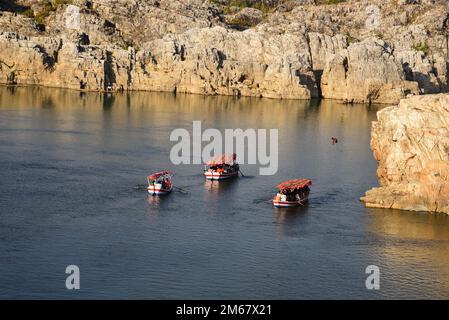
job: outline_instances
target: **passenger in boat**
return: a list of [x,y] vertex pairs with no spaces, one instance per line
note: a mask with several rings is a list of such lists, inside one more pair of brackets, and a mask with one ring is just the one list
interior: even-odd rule
[[299,190],[297,195],[298,195],[300,200],[303,199],[305,199],[310,191],[310,188],[307,186],[305,186],[305,187]]
[[287,197],[287,201],[291,201],[292,202],[296,200],[296,193],[292,192],[290,193],[289,193]]
[[278,201],[283,202],[287,201],[287,196],[284,194],[279,192],[278,194],[277,192],[277,199]]

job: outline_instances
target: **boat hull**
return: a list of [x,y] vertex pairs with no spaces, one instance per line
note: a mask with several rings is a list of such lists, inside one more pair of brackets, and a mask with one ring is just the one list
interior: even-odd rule
[[303,206],[307,200],[307,199],[308,198],[294,201],[282,201],[274,199],[273,201],[273,205],[276,207],[294,207]]
[[295,201],[296,202],[284,201],[277,201],[273,200],[273,205],[276,207],[296,207],[302,205],[299,202]]
[[164,195],[170,193],[172,190],[172,188],[166,189],[159,187],[155,187],[149,186],[147,189],[149,194],[152,195]]
[[207,180],[223,180],[233,178],[238,176],[238,171],[230,173],[209,172],[205,172],[204,174]]

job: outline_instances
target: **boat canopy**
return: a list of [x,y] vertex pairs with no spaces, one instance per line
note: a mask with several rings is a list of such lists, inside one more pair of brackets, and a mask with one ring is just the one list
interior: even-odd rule
[[304,187],[312,185],[312,181],[308,179],[299,178],[301,179],[296,179],[290,180],[283,182],[276,186],[280,191],[293,191],[304,188]]
[[170,176],[170,178],[173,174],[172,172],[168,171],[162,171],[160,172],[154,173],[148,176],[147,179],[150,180],[156,180],[161,177],[164,176]]
[[225,164],[229,165],[233,165],[236,159],[236,154],[234,153],[232,154],[225,154],[219,155],[211,159],[206,162],[207,165],[221,165]]

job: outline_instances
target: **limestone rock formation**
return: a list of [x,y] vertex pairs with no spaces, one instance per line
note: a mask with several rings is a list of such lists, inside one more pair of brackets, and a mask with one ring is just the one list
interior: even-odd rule
[[158,90],[210,94],[254,96],[261,97],[297,99],[308,99],[318,94],[306,37],[289,34],[270,34],[250,29],[243,32],[230,31],[222,27],[216,27],[208,29],[193,29],[183,34],[169,36],[147,43],[144,51],[138,53],[138,59],[148,77],[141,80],[138,86],[157,86]]
[[27,17],[23,15],[18,15],[18,14],[5,11],[0,11],[0,30],[4,32],[16,32],[20,34],[27,35],[39,35],[39,31],[36,24],[34,20]]
[[417,82],[422,94],[445,92],[448,92],[448,71],[446,59],[440,55],[436,54],[430,57],[425,55],[423,52],[411,50],[405,50],[397,53],[396,56],[405,73],[406,80],[415,81]]
[[219,27],[194,29],[179,35],[169,35],[161,39],[150,41],[138,52],[131,48],[124,50],[118,47],[101,45],[84,45],[70,38],[26,37],[10,33],[0,33],[0,83],[13,84],[55,86],[84,90],[147,90],[207,94],[214,94],[293,99],[308,99],[318,94],[306,38],[299,38],[290,34],[278,35],[269,35],[253,30],[238,32]]
[[167,34],[183,33],[192,28],[205,28],[221,24],[219,15],[214,5],[207,0],[148,0],[144,1],[140,0],[97,0],[92,2],[92,10],[97,13],[100,17],[113,23],[120,32],[127,42],[137,45],[152,40],[161,38]]
[[[347,48],[347,43],[346,38],[342,35],[329,36],[329,35],[313,32],[308,33],[310,52],[312,59],[313,69],[320,91],[321,89],[322,77],[324,70],[333,58],[335,54]],[[319,95],[322,95],[321,91]]]
[[241,10],[237,11],[234,15],[230,15],[227,19],[228,23],[232,25],[239,25],[245,27],[255,26],[256,25],[262,21],[263,17],[263,13],[259,10],[255,8],[250,8],[246,7]]
[[379,179],[380,187],[370,190],[361,199],[368,207],[391,208],[418,211],[443,212],[449,214],[449,94],[439,94],[435,95],[417,96],[401,100],[399,106],[389,107],[378,112],[378,121],[373,123],[371,147],[378,164],[377,174]]
[[340,99],[349,102],[378,103],[396,103],[407,95],[449,92],[449,2],[444,0],[413,1],[381,0],[364,1],[348,0],[335,4],[326,4],[322,1],[306,0],[93,0],[0,0],[0,84],[30,84],[64,87],[83,90],[162,90],[166,91],[299,99],[318,97]]
[[351,44],[346,50],[340,50],[328,64],[324,71],[321,82],[322,97],[327,98],[343,100],[348,102],[367,103],[398,103],[400,99],[405,97],[409,94],[420,94],[417,82],[406,81],[404,75],[404,70],[393,54],[393,50],[383,41],[378,39],[367,39],[361,42]]

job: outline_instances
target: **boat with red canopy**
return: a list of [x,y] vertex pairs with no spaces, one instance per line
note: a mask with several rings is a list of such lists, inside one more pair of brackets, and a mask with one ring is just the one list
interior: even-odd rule
[[163,195],[171,192],[173,188],[172,181],[171,181],[173,174],[172,172],[168,171],[162,171],[161,172],[153,173],[147,177],[148,187],[147,189],[150,195]]
[[222,180],[237,177],[239,172],[239,165],[236,161],[236,154],[235,153],[231,154],[225,154],[219,155],[213,158],[206,162],[206,165],[204,170],[204,174],[206,179],[213,180]]
[[290,180],[283,182],[276,186],[278,190],[277,194],[273,200],[273,205],[277,207],[285,207],[302,206],[307,202],[310,191],[310,186],[312,185],[312,181],[308,179],[296,179]]

